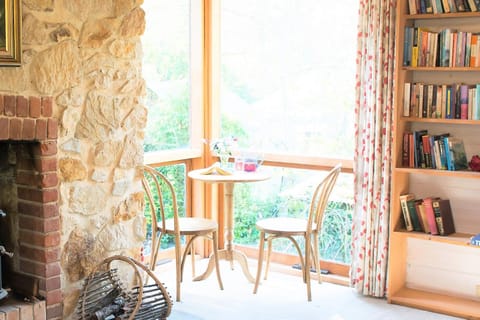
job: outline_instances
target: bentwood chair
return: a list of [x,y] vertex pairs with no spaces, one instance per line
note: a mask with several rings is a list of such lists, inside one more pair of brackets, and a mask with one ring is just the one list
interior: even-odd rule
[[[317,275],[319,283],[321,283],[318,241],[322,226],[324,212],[327,204],[329,196],[335,184],[341,169],[341,164],[338,164],[332,169],[316,188],[311,199],[308,218],[281,217],[271,218],[260,220],[255,224],[260,233],[260,240],[257,272],[253,294],[257,293],[262,271],[263,260],[266,259],[266,268],[264,278],[266,281],[268,272],[272,247],[272,240],[278,238],[286,238],[292,241],[298,253],[300,259],[303,277],[303,281],[306,283],[308,301],[311,301],[310,269],[312,266],[312,259]],[[305,251],[303,256],[300,246],[297,241],[296,237],[302,237],[305,242]],[[264,258],[264,250],[265,242],[267,242],[267,252]]]
[[[180,301],[180,288],[183,277],[184,264],[189,252],[192,257],[192,272],[194,278],[194,241],[200,237],[206,238],[213,241],[213,253],[216,266],[216,273],[218,282],[221,290],[223,290],[223,285],[220,273],[218,254],[218,225],[216,221],[208,219],[192,217],[180,217],[178,211],[176,195],[173,185],[163,174],[153,168],[148,166],[144,166],[143,171],[144,175],[142,181],[143,187],[147,197],[147,205],[150,205],[152,220],[152,239],[150,263],[150,269],[154,271],[162,238],[166,234],[174,236],[175,248],[176,272],[176,301]],[[182,248],[181,237],[186,235],[187,239],[186,245],[182,254]]]

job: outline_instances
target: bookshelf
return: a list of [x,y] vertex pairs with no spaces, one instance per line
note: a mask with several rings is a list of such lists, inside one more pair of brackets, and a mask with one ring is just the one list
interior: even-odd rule
[[[433,134],[449,133],[453,136],[462,138],[464,142],[468,161],[474,154],[480,154],[480,120],[462,119],[428,118],[404,116],[404,84],[420,82],[439,85],[458,83],[475,84],[480,83],[480,67],[455,66],[451,67],[413,67],[404,64],[405,26],[418,27],[437,32],[447,28],[480,34],[480,11],[447,13],[409,14],[408,0],[398,0],[397,5],[396,40],[396,63],[394,123],[394,130],[392,177],[392,192],[390,230],[390,238],[387,297],[389,302],[470,319],[480,319],[480,248],[469,245],[470,237],[480,232],[480,173],[467,170],[453,171],[424,168],[412,168],[402,166],[403,147],[403,132],[426,129]],[[422,232],[406,231],[399,199],[401,194],[412,193],[418,198],[436,196],[450,200],[454,218],[456,233],[448,236],[435,236]]]

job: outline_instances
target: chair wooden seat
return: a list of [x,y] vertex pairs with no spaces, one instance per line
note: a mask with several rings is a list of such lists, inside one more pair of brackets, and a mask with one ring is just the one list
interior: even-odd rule
[[[213,252],[216,268],[217,279],[221,290],[223,290],[223,285],[220,274],[218,251],[218,225],[216,221],[202,218],[192,217],[180,217],[178,210],[175,190],[172,184],[163,174],[151,167],[147,166],[143,166],[143,175],[142,184],[146,195],[147,203],[151,210],[152,224],[151,256],[149,266],[152,272],[155,268],[162,237],[167,234],[174,236],[175,246],[176,276],[176,301],[180,301],[181,296],[180,291],[180,287],[183,277],[183,271],[187,255],[190,253],[192,258],[192,276],[195,277],[194,242],[199,236],[213,241]],[[182,249],[181,236],[187,236],[187,241],[182,255]]]
[[[180,236],[184,235],[189,236],[187,235],[202,234],[208,234],[214,232],[219,228],[217,222],[209,219],[199,218],[181,217],[179,218],[180,232]],[[167,234],[174,234],[175,232],[174,223],[174,219],[167,219],[165,222],[165,230]]]
[[[323,216],[328,200],[330,194],[336,182],[338,176],[341,170],[341,164],[338,164],[332,169],[316,188],[311,200],[308,218],[304,219],[299,218],[283,217],[271,218],[260,220],[255,224],[260,233],[260,239],[257,272],[253,294],[257,293],[262,270],[263,260],[266,259],[266,266],[264,279],[266,280],[268,272],[273,240],[277,238],[285,238],[291,240],[297,250],[300,260],[303,275],[303,279],[307,286],[307,299],[311,302],[310,270],[312,263],[316,270],[320,270],[319,260],[318,256],[319,252],[318,240],[323,220]],[[304,255],[295,237],[301,236],[305,241]],[[264,257],[264,250],[265,242],[267,242],[267,251]],[[320,272],[317,272],[318,280],[321,283]]]
[[261,231],[268,233],[283,234],[292,236],[303,235],[307,232],[307,228],[308,222],[306,219],[295,218],[283,217],[277,218],[270,218],[261,220],[256,223],[256,227]]

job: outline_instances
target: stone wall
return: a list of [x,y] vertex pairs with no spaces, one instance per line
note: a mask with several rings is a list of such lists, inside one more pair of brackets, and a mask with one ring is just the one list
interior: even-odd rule
[[61,285],[63,296],[63,314],[49,314],[48,318],[69,318],[76,304],[83,278],[105,257],[115,254],[124,254],[138,258],[144,235],[144,221],[141,206],[143,197],[137,166],[143,163],[143,139],[147,113],[142,100],[145,88],[141,73],[141,48],[140,37],[143,33],[145,25],[144,12],[141,8],[142,0],[23,0],[22,7],[23,14],[22,67],[0,67],[0,94],[31,97],[53,97],[53,117],[58,120],[58,143],[59,210],[61,222],[60,257],[61,265]]

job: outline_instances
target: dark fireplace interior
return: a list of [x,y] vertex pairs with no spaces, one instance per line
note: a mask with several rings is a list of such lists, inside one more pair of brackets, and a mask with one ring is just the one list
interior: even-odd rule
[[0,246],[4,246],[6,251],[14,253],[13,258],[2,254],[3,287],[8,289],[9,296],[19,295],[29,298],[38,298],[45,300],[48,319],[61,317],[62,313],[61,271],[60,264],[60,220],[58,208],[57,145],[57,120],[53,118],[51,97],[0,96],[0,209],[4,213],[0,219]]

